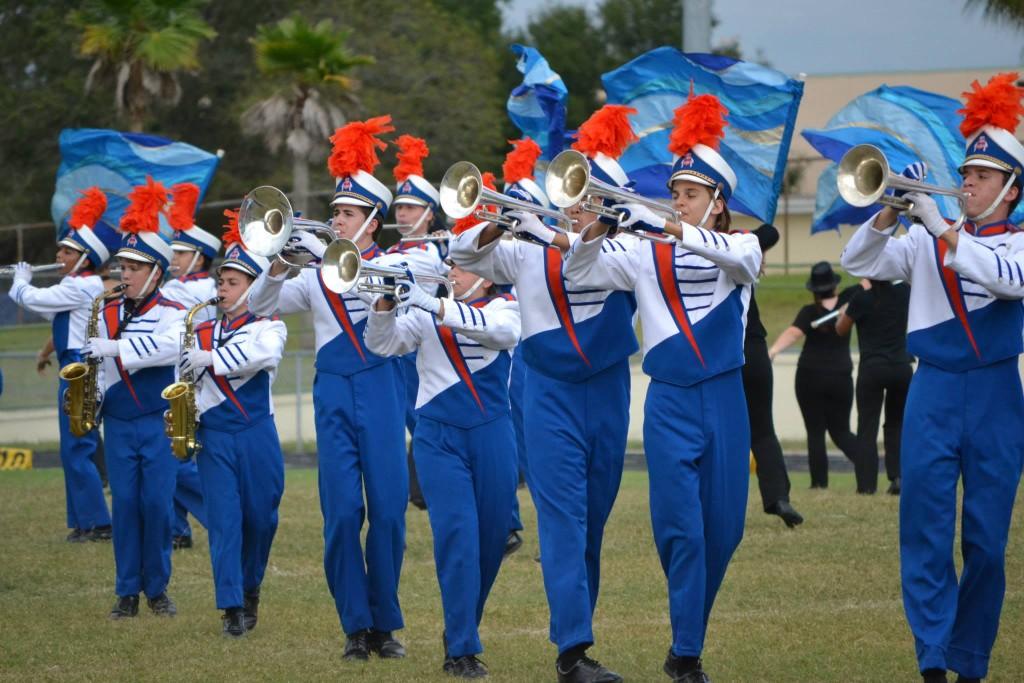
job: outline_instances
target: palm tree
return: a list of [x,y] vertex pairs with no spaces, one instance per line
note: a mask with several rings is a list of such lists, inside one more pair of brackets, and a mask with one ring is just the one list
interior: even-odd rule
[[86,93],[102,82],[113,82],[115,108],[119,115],[127,120],[130,130],[141,133],[152,103],[177,104],[181,96],[181,87],[178,78],[180,71],[199,69],[198,49],[202,40],[213,38],[217,34],[204,19],[198,8],[207,0],[85,0],[79,9],[70,14],[69,20],[80,32],[79,54],[94,60],[85,83]]
[[307,210],[310,189],[309,162],[326,158],[329,136],[347,120],[342,105],[358,106],[353,92],[357,85],[346,73],[356,66],[373,63],[372,57],[351,54],[345,47],[350,32],[334,28],[332,20],[326,19],[312,25],[296,14],[272,24],[261,26],[251,41],[255,50],[257,67],[275,87],[274,91],[248,108],[242,115],[243,130],[248,134],[261,135],[270,153],[277,153],[284,144],[292,158],[296,209]]
[[1019,28],[1024,28],[1024,0],[966,0],[965,9],[980,7],[985,17],[992,21],[997,22],[1007,21],[1015,25]]

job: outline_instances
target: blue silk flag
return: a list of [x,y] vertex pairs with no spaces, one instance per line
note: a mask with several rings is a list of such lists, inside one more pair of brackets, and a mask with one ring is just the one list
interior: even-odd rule
[[535,48],[515,44],[510,47],[517,57],[517,69],[525,75],[522,84],[513,89],[507,101],[507,110],[511,119],[524,135],[533,139],[542,149],[541,160],[549,160],[564,149],[567,89],[560,76],[551,69],[546,59]]
[[[101,129],[65,129],[60,133],[59,142],[62,160],[57,173],[55,192],[51,201],[51,216],[57,228],[58,238],[67,232],[71,208],[80,196],[79,191],[95,185],[105,192],[108,204],[102,220],[116,227],[128,203],[127,194],[134,186],[144,184],[148,174],[168,188],[175,183],[190,182],[200,186],[200,203],[219,163],[219,156],[188,144],[150,135]],[[161,217],[161,231],[168,239],[172,230]]]
[[673,160],[668,148],[674,110],[686,101],[692,87],[695,95],[707,93],[715,95],[729,111],[725,136],[719,151],[737,175],[737,187],[729,203],[730,208],[770,223],[774,220],[797,113],[803,92],[803,83],[767,67],[719,55],[686,53],[670,47],[661,47],[646,53],[602,76],[608,102],[635,107],[639,112],[631,117],[633,128],[640,140],[629,147],[619,161],[636,185],[635,189],[645,196],[668,197],[667,181]]

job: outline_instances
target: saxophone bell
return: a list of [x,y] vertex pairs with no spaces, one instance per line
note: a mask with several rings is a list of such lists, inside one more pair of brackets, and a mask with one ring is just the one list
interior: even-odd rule
[[[169,385],[161,392],[162,398],[168,401],[169,407],[164,413],[165,432],[171,442],[172,453],[180,460],[189,460],[203,447],[197,436],[197,429],[199,417],[196,401],[194,372],[182,373],[180,380]],[[219,303],[224,297],[217,296],[196,304],[189,309],[185,317],[185,329],[182,341],[182,349],[195,349],[194,317],[201,309]]]

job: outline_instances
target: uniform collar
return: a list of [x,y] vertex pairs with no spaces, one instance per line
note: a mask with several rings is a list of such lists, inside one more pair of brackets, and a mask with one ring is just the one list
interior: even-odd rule
[[361,252],[361,257],[364,259],[372,259],[380,256],[384,253],[376,243],[372,243],[371,246]]
[[187,274],[176,279],[183,282],[193,281],[210,277],[209,271],[204,270]]
[[988,237],[1003,234],[1009,232],[1016,232],[1020,229],[1015,225],[1010,223],[1008,219],[986,224],[979,227],[971,221],[967,221],[964,226],[968,233],[980,237]]
[[257,316],[248,311],[230,320],[226,314],[222,319],[222,329],[225,329],[229,331],[234,331],[257,319]]

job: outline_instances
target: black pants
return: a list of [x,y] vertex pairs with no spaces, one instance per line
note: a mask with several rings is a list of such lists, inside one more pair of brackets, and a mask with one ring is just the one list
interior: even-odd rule
[[808,459],[812,487],[828,487],[828,462],[825,441],[825,431],[850,461],[856,463],[857,449],[857,438],[850,430],[849,426],[854,394],[853,381],[851,373],[831,373],[797,367],[795,381],[796,395],[807,433]]
[[778,501],[789,501],[790,484],[780,443],[775,432],[773,420],[773,372],[765,340],[754,337],[747,340],[744,351],[746,359],[742,374],[750,425],[751,447],[757,467],[758,482],[763,505],[766,512]]
[[857,487],[860,492],[875,492],[877,485],[879,458],[877,443],[878,428],[884,400],[884,413],[883,438],[886,473],[890,481],[900,476],[900,442],[904,410],[913,371],[909,362],[899,364],[873,365],[859,368],[856,386],[856,397],[858,412],[858,459],[856,467]]

